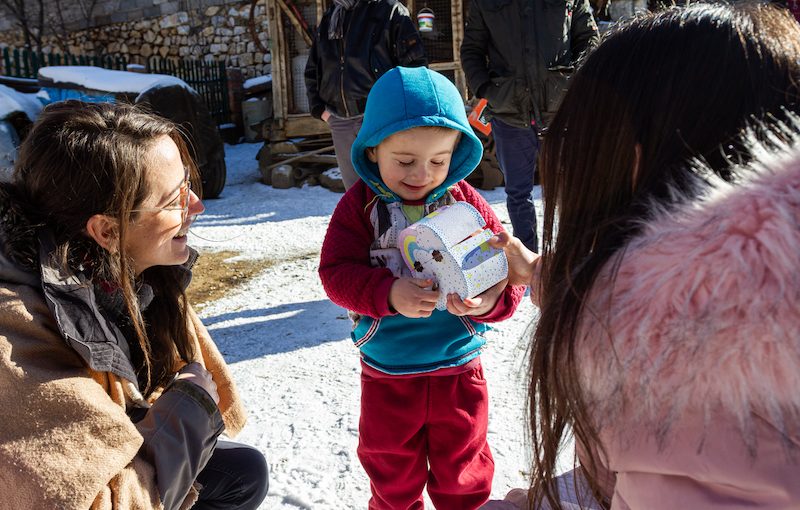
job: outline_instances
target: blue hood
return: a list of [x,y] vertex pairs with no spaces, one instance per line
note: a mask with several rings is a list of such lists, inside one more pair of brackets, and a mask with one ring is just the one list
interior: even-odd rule
[[482,145],[467,121],[463,100],[457,88],[443,75],[423,67],[408,68],[404,67],[395,67],[379,78],[372,88],[368,96],[362,125],[352,147],[351,156],[355,170],[363,181],[380,197],[387,202],[401,201],[400,197],[391,192],[383,183],[377,165],[368,159],[364,149],[376,146],[386,138],[397,132],[420,126],[440,126],[460,131],[462,135],[452,157],[447,179],[426,197],[427,204],[443,196],[449,187],[468,176],[479,164],[483,151]]

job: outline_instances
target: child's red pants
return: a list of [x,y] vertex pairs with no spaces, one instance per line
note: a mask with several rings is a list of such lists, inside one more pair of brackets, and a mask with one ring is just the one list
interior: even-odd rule
[[444,369],[425,375],[398,376],[385,374],[362,363],[361,385],[362,389],[358,456],[371,481],[372,498],[369,503],[369,510],[402,510],[423,508],[422,492],[426,482],[431,500],[438,510],[467,510],[479,508],[489,498],[494,468],[494,463],[487,441],[488,395],[480,359],[475,359],[463,367]]

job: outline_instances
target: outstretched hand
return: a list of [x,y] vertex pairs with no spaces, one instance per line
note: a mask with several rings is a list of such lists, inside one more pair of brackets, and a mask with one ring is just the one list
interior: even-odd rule
[[526,285],[530,287],[531,293],[531,300],[538,306],[540,302],[538,294],[541,256],[525,247],[519,239],[505,232],[501,232],[489,239],[489,244],[494,248],[503,249],[508,261],[508,282],[512,285]]
[[509,272],[508,277],[510,285],[530,285],[534,276],[538,275],[538,268],[540,260],[540,255],[526,248],[519,239],[505,232],[501,232],[489,239],[490,246],[497,249],[503,249],[508,260]]
[[439,290],[430,290],[434,282],[430,279],[424,279],[424,280],[402,277],[395,280],[392,285],[390,290],[388,299],[390,307],[402,315],[411,318],[429,317],[434,309],[439,296]]
[[452,315],[463,316],[467,315],[474,316],[483,315],[491,311],[495,306],[499,298],[502,294],[509,280],[505,279],[475,297],[462,300],[458,294],[454,293],[449,294],[447,298],[447,309]]

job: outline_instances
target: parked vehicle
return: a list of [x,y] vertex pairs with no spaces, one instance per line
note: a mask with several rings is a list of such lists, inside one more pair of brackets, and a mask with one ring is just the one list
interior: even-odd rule
[[17,154],[17,148],[33,122],[42,108],[41,102],[32,94],[26,94],[0,84],[0,180],[5,180],[10,177]]
[[226,167],[224,157],[224,145],[216,126],[200,95],[180,78],[166,75],[110,70],[89,66],[47,66],[39,69],[39,84],[42,88],[38,96],[45,104],[68,99],[80,99],[86,101],[122,101],[148,105],[151,110],[181,126],[186,140],[192,151],[201,174],[203,198],[217,198],[223,190],[226,178]]

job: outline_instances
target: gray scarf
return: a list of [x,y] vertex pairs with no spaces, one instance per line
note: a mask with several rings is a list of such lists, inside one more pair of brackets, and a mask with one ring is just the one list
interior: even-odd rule
[[333,0],[335,6],[331,16],[328,33],[328,37],[330,40],[337,39],[341,39],[343,34],[343,24],[345,11],[350,10],[357,4],[359,0]]

